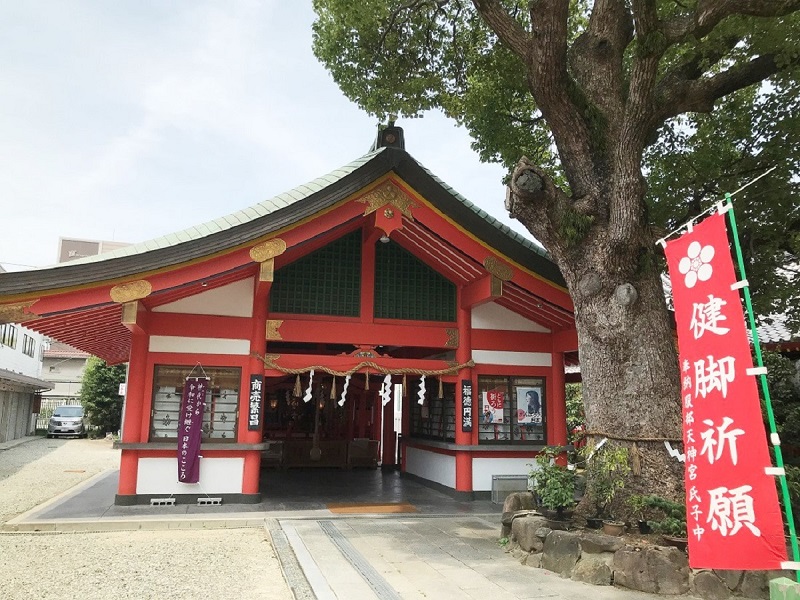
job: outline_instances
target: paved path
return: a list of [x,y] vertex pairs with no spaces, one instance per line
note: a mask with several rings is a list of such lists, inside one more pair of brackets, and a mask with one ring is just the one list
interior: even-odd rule
[[[113,507],[116,452],[105,441],[77,440],[46,441],[38,439],[0,451],[0,505],[5,494],[17,498],[11,510],[6,510],[0,538],[0,599],[144,599],[242,596],[269,600],[312,599],[451,599],[512,600],[542,598],[557,600],[654,600],[662,597],[609,587],[597,587],[562,579],[548,571],[522,566],[498,545],[500,507],[484,503],[458,503],[445,496],[372,471],[354,474],[362,486],[376,486],[369,496],[389,487],[391,497],[419,504],[421,511],[415,514],[342,516],[325,509],[326,503],[354,498],[352,489],[341,481],[347,473],[334,473],[339,485],[326,485],[320,472],[304,484],[296,472],[288,476],[297,492],[282,480],[282,493],[260,507],[196,507],[194,512],[184,507]],[[38,488],[46,488],[54,499],[44,503]],[[322,492],[334,489],[336,497],[321,497]],[[76,476],[88,478],[76,485]]]

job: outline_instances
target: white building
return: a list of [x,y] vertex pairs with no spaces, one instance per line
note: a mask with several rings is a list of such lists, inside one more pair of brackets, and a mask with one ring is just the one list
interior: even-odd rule
[[41,379],[42,371],[42,359],[46,344],[45,337],[16,323],[0,324],[0,443],[30,435],[35,431],[35,415],[39,410],[42,391],[51,389],[51,385]]

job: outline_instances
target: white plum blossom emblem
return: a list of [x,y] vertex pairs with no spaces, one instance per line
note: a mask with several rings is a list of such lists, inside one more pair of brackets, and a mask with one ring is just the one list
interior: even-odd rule
[[702,246],[698,241],[693,241],[688,247],[686,256],[681,259],[679,263],[679,269],[680,273],[685,275],[685,284],[687,288],[693,288],[698,281],[706,281],[710,279],[713,269],[710,263],[714,256],[715,251],[713,246]]

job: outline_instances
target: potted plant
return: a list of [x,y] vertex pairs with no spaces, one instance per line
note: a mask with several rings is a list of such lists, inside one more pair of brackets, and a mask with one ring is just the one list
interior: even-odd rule
[[598,516],[603,519],[603,531],[611,535],[621,535],[624,529],[624,523],[616,520],[612,512],[614,500],[618,492],[624,488],[625,478],[630,472],[630,468],[628,464],[628,449],[624,447],[613,447],[609,444],[605,444],[600,447],[586,453],[587,489],[595,503]]
[[534,486],[534,492],[543,515],[551,519],[562,521],[571,518],[575,491],[575,472],[566,466],[558,464],[557,459],[563,448],[547,446],[535,458],[536,466],[529,474]]
[[645,534],[649,534],[652,530],[645,517],[645,512],[648,507],[647,499],[645,495],[634,494],[629,497],[626,502],[631,511],[632,515],[637,519],[637,523],[640,533]]
[[657,509],[664,515],[662,519],[650,521],[648,523],[654,531],[661,534],[665,544],[678,547],[685,550],[688,544],[686,518],[686,509],[684,504],[672,501],[656,495],[646,496],[646,503],[649,508]]

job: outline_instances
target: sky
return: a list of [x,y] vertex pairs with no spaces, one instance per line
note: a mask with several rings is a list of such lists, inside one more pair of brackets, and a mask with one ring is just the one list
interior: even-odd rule
[[[308,2],[260,0],[191,1],[133,0],[114,2],[42,0],[0,3],[0,223],[0,265],[10,271],[55,264],[60,237],[137,243],[205,222],[267,199],[329,172],[365,154],[375,138],[378,122],[345,98],[311,51],[313,13]],[[507,216],[501,166],[481,164],[466,132],[440,114],[430,113],[421,119],[397,121],[405,129],[406,151],[468,199],[520,233],[528,234],[522,225]]]

